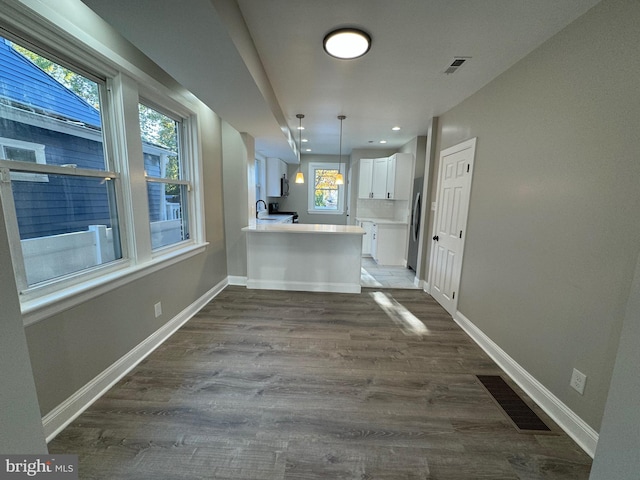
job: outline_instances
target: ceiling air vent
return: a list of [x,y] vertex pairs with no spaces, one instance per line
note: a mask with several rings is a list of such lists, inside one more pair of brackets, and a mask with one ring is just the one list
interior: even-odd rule
[[458,70],[467,60],[471,58],[472,57],[454,57],[454,61],[450,64],[444,72],[446,75],[452,74]]

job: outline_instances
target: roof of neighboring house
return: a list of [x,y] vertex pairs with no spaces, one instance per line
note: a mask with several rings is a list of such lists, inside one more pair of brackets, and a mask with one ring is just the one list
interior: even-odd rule
[[101,125],[100,115],[98,110],[84,100],[41,69],[28,59],[13,49],[10,42],[0,38],[0,99],[8,100],[12,106],[25,109],[32,109],[41,114],[54,116],[59,119],[74,122],[78,122],[96,127]]

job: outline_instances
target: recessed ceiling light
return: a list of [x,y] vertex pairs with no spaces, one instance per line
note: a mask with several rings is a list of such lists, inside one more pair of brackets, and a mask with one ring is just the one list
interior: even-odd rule
[[305,127],[301,126],[297,127],[298,130],[305,130]]
[[393,126],[395,127],[392,127],[392,131],[397,131],[401,130],[401,127],[397,126]]
[[311,150],[313,149],[308,148],[304,151],[309,152],[313,151]]
[[308,141],[308,139],[302,139],[301,142],[303,143],[307,143]]
[[371,38],[366,32],[352,28],[345,28],[335,30],[326,35],[323,42],[324,50],[330,55],[336,58],[343,59],[354,59],[362,56],[369,51],[371,44]]
[[380,140],[379,143],[381,144],[385,144],[388,142],[385,140]]

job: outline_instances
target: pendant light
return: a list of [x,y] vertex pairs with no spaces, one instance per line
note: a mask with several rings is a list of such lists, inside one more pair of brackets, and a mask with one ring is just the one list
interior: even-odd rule
[[339,155],[339,170],[337,175],[336,176],[336,184],[339,185],[343,185],[344,183],[344,178],[340,171],[341,167],[342,137],[342,128],[343,120],[347,118],[346,117],[345,115],[340,115],[337,117],[340,121],[340,132]]
[[304,116],[303,114],[297,114],[296,116],[299,120],[299,128],[298,126],[299,134],[298,157],[299,163],[298,168],[298,172],[296,173],[295,182],[297,184],[304,184],[304,176],[301,170],[301,145],[302,141],[301,139],[302,125],[301,123]]

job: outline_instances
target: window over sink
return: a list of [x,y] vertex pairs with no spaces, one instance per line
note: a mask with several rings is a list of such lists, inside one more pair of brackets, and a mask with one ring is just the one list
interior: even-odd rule
[[345,164],[311,162],[309,165],[309,174],[308,178],[310,179],[308,194],[308,212],[311,214],[342,214],[344,211],[344,185],[337,185],[336,180],[338,173],[345,170]]

